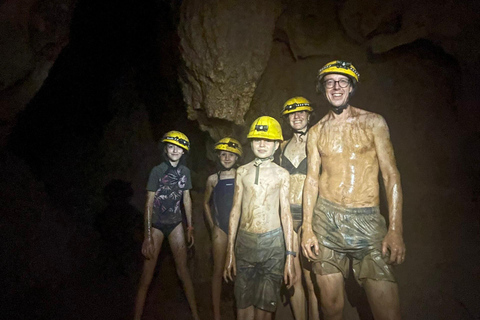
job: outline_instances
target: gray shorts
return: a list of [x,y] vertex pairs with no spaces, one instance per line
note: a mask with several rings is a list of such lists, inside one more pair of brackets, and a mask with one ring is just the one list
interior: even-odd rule
[[392,265],[387,264],[388,257],[383,258],[381,252],[382,241],[387,232],[385,220],[381,214],[378,207],[354,208],[347,208],[319,197],[315,206],[312,227],[319,242],[320,252],[313,264],[314,273],[323,275],[341,272],[346,277],[348,276],[349,264],[349,259],[353,259],[353,268],[355,279],[362,285],[364,279],[383,280],[395,282]]
[[270,312],[275,312],[283,276],[285,261],[285,248],[283,232],[281,228],[279,228],[268,232],[259,234],[239,230],[237,237],[235,250],[236,264],[235,294],[237,307],[239,309],[244,309],[251,306]]

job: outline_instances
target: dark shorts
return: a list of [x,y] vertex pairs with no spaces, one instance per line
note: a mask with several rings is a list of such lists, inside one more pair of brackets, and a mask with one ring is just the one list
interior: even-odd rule
[[280,287],[282,282],[285,262],[285,248],[283,232],[281,228],[260,234],[252,233],[240,230],[237,235],[235,251],[237,273],[235,283],[235,293],[237,308],[244,309],[252,306],[270,312],[275,312],[277,306],[276,304],[279,297]]
[[320,252],[313,264],[314,273],[323,275],[341,272],[346,277],[348,276],[349,264],[349,259],[353,259],[353,267],[354,275],[360,286],[365,279],[381,280],[395,282],[392,265],[387,264],[388,257],[382,258],[381,247],[383,239],[387,232],[385,220],[381,214],[378,207],[354,208],[347,208],[324,199],[319,198],[315,207],[312,226],[319,242]]
[[292,216],[293,228],[296,233],[298,233],[298,231],[302,225],[303,221],[303,210],[302,205],[295,204],[291,204],[290,207],[291,214]]

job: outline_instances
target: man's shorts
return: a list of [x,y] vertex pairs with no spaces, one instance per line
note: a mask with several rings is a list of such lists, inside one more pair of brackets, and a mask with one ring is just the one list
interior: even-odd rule
[[244,309],[251,306],[270,312],[275,312],[277,300],[279,296],[280,288],[282,282],[285,262],[285,251],[284,236],[281,228],[260,234],[239,230],[237,237],[235,250],[236,264],[236,271],[237,271],[234,290],[238,309]]
[[380,213],[379,207],[353,208],[347,208],[324,199],[319,198],[315,207],[312,226],[320,245],[319,255],[314,259],[313,270],[315,274],[326,275],[341,272],[345,278],[348,277],[349,263],[349,258],[353,259],[352,264],[355,278],[361,286],[366,279],[381,280],[395,282],[392,265],[387,264],[388,257],[382,258],[381,249],[383,239],[387,232],[385,220]]

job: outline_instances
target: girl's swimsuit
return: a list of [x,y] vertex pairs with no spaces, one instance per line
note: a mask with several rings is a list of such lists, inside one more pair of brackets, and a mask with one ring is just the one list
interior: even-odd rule
[[214,216],[216,225],[228,235],[228,232],[230,213],[233,203],[234,188],[235,184],[235,179],[228,179],[220,180],[220,172],[218,172],[218,181],[216,185],[213,190],[213,198],[212,196],[214,210],[215,214]]
[[150,175],[149,182],[146,190],[155,192],[153,206],[152,223],[152,227],[160,230],[166,238],[182,221],[181,202],[184,190],[191,190],[190,173],[186,166],[180,165],[173,167],[168,162],[164,162],[153,169]]

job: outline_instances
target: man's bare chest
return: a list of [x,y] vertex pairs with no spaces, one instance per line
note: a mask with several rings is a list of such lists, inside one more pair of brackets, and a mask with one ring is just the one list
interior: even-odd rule
[[321,156],[325,157],[330,156],[345,156],[353,159],[369,152],[375,149],[373,134],[372,129],[363,122],[359,121],[352,121],[339,124],[331,123],[327,123],[321,128],[319,138],[318,146]]

